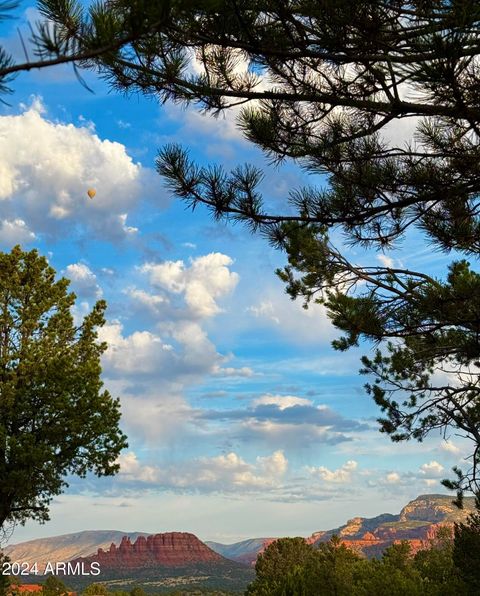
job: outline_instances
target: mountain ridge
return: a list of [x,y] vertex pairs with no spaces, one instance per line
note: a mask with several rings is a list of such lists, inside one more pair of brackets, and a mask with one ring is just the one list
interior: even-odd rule
[[[377,556],[388,546],[394,542],[403,539],[409,540],[414,548],[419,548],[433,539],[439,528],[446,525],[452,527],[455,521],[462,521],[474,508],[474,497],[466,497],[463,511],[458,510],[452,503],[453,495],[425,494],[417,497],[405,505],[398,514],[383,513],[372,518],[354,517],[338,528],[313,532],[305,541],[315,544],[329,540],[336,533],[346,544],[358,549],[368,556]],[[13,561],[37,561],[39,565],[49,560],[68,561],[93,555],[100,549],[108,549],[113,545],[120,545],[123,537],[133,540],[151,535],[144,532],[124,532],[113,530],[86,530],[86,531],[32,540],[8,546],[4,551]],[[212,541],[205,541],[206,545],[221,556],[240,563],[252,565],[261,551],[277,538],[271,537],[261,537],[248,539],[231,544],[224,544]]]

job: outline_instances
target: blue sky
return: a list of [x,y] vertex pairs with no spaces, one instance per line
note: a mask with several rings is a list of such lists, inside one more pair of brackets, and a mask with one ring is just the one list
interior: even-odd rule
[[[410,499],[422,493],[444,492],[439,482],[465,455],[465,445],[456,437],[432,436],[423,443],[394,444],[378,432],[375,420],[379,413],[362,388],[366,380],[358,375],[359,356],[370,347],[335,354],[329,343],[337,335],[319,305],[306,310],[287,297],[273,270],[284,263],[284,256],[241,227],[215,223],[202,208],[193,213],[169,194],[153,167],[158,148],[171,141],[182,143],[200,163],[218,163],[230,168],[247,161],[264,167],[268,163],[238,132],[232,112],[215,119],[171,104],[160,105],[150,98],[117,96],[92,75],[86,75],[93,94],[80,85],[69,67],[20,75],[13,83],[14,93],[0,109],[0,249],[6,251],[19,242],[25,249],[37,248],[70,283],[78,298],[75,314],[80,317],[101,297],[108,301],[108,321],[101,335],[110,345],[103,362],[105,386],[122,401],[122,426],[129,437],[129,448],[121,455],[121,473],[113,479],[72,479],[70,488],[51,505],[51,521],[43,527],[31,522],[15,531],[12,542],[85,529],[114,529],[153,532],[180,530],[194,532],[202,539],[230,542],[256,536],[303,535],[340,525],[353,516],[396,512]],[[391,259],[441,275],[449,258],[433,252],[413,233],[395,253],[384,255],[353,253],[357,261]],[[305,173],[289,162],[279,168],[268,167],[263,187],[271,205],[281,205],[291,188],[311,181]],[[31,14],[23,3],[22,18],[3,27],[4,43],[17,52],[18,41],[12,32]],[[87,197],[88,188],[98,191],[93,201]]]

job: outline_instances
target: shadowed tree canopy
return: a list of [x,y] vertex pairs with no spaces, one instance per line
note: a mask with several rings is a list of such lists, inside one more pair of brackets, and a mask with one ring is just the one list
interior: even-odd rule
[[[245,222],[287,253],[288,265],[278,272],[291,296],[325,303],[334,325],[345,334],[333,346],[342,351],[366,339],[378,346],[377,354],[363,359],[363,371],[372,377],[367,388],[383,412],[379,426],[395,440],[422,439],[433,430],[447,434],[450,428],[473,441],[470,469],[448,486],[477,491],[480,438],[480,278],[476,270],[480,248],[479,192],[480,188],[480,4],[475,0],[372,1],[368,0],[216,0],[149,2],[138,0],[112,0],[96,3],[88,11],[72,0],[40,0],[40,11],[55,24],[53,29],[41,28],[34,41],[43,59],[60,59],[69,47],[94,54],[77,65],[98,70],[117,90],[143,93],[165,100],[191,103],[214,113],[234,108],[241,131],[275,163],[291,158],[310,174],[322,176],[320,184],[291,189],[281,206],[273,208],[261,185],[263,171],[248,164],[228,172],[217,166],[201,167],[191,161],[186,150],[174,144],[161,149],[156,167],[175,194],[193,207],[204,203],[216,217]],[[349,244],[380,251],[392,248],[415,231],[432,250],[453,252],[450,268],[437,276],[392,261],[350,257]]]
[[91,312],[77,325],[72,313],[76,295],[67,291],[69,282],[65,277],[55,281],[55,272],[36,251],[24,252],[17,246],[9,253],[0,253],[0,529],[6,524],[34,519],[40,522],[48,520],[48,504],[67,487],[66,475],[85,476],[90,470],[99,476],[115,474],[120,469],[116,461],[121,449],[127,446],[125,435],[119,430],[120,402],[102,388],[100,358],[107,344],[97,342],[97,328],[104,324],[105,301],[98,301]]

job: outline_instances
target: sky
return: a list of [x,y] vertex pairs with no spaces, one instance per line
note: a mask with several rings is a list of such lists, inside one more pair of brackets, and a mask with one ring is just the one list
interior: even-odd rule
[[[122,426],[130,445],[120,456],[120,473],[114,478],[69,479],[70,487],[51,504],[51,520],[43,526],[31,521],[15,530],[10,543],[88,529],[111,529],[149,532],[190,531],[202,539],[228,543],[255,537],[306,535],[343,524],[351,517],[395,513],[418,494],[446,492],[439,483],[465,457],[468,448],[455,435],[432,435],[422,443],[394,444],[377,430],[378,409],[362,388],[368,379],[358,374],[360,356],[372,349],[368,344],[341,354],[329,345],[338,335],[319,304],[304,310],[300,301],[292,302],[273,270],[285,264],[285,256],[241,226],[214,222],[204,208],[191,211],[168,191],[153,166],[158,150],[170,141],[182,144],[200,164],[218,163],[229,169],[246,162],[265,168],[264,190],[270,205],[282,206],[290,189],[313,181],[293,162],[275,168],[239,133],[233,112],[215,118],[195,110],[138,96],[125,97],[114,93],[91,73],[85,75],[92,92],[80,85],[70,66],[22,74],[12,84],[14,91],[0,107],[0,250],[9,251],[16,243],[44,254],[60,276],[69,278],[77,299],[75,315],[82,318],[101,297],[108,302],[107,322],[99,334],[109,347],[102,360],[104,386],[122,402]],[[365,255],[359,248],[347,250],[356,261],[395,262],[437,274],[444,272],[449,256],[431,252],[414,233],[395,252]],[[2,26],[0,42],[15,53],[20,50],[16,30],[36,15],[25,1],[16,14],[18,19]],[[390,132],[399,137],[409,133],[398,127]],[[97,189],[93,201],[86,195],[89,188]]]

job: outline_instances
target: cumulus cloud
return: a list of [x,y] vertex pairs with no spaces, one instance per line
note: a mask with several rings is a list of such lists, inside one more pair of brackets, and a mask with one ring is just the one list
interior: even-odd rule
[[145,308],[155,316],[161,316],[165,306],[169,304],[169,299],[165,296],[157,294],[153,294],[141,289],[131,287],[124,290],[124,293],[128,295],[137,308],[141,310],[145,309]]
[[441,477],[444,470],[444,466],[434,460],[424,464],[420,466],[420,473],[428,478],[437,478]]
[[78,262],[80,263],[74,263],[67,266],[64,272],[65,276],[72,282],[72,287],[78,295],[86,297],[100,298],[102,295],[102,290],[98,284],[96,276],[85,263]]
[[267,395],[253,401],[252,406],[243,409],[225,410],[207,410],[202,413],[203,418],[211,420],[250,420],[276,422],[282,424],[289,424],[298,425],[309,424],[335,431],[369,430],[369,426],[356,420],[352,420],[345,418],[327,406],[323,405],[314,405],[308,400],[291,396],[271,396]]
[[239,277],[237,273],[230,271],[229,267],[233,262],[229,256],[219,253],[211,253],[190,260],[190,264],[188,267],[183,260],[173,261],[168,261],[159,264],[147,263],[140,268],[142,272],[147,274],[151,285],[161,291],[173,294],[181,294],[190,313],[197,318],[208,318],[222,312],[216,301],[228,294],[237,286]]
[[267,456],[258,456],[251,464],[234,452],[211,457],[201,457],[191,461],[185,461],[164,467],[141,464],[133,451],[119,456],[120,469],[119,480],[128,483],[149,485],[158,488],[180,490],[196,490],[202,492],[219,492],[230,493],[239,491],[246,492],[257,491],[279,486],[288,468],[288,462],[283,452],[279,450]]
[[276,405],[281,410],[294,406],[298,405],[303,406],[312,406],[312,401],[308,399],[290,395],[278,395],[266,394],[252,400],[252,406],[265,405]]
[[453,455],[458,456],[461,454],[461,449],[451,441],[450,440],[446,440],[441,443],[440,447],[442,451],[446,452]]
[[331,470],[324,466],[316,467],[309,467],[307,468],[310,474],[328,483],[343,484],[351,482],[353,473],[357,470],[358,464],[355,460],[349,460],[339,468],[335,470]]
[[[25,244],[32,241],[36,238],[35,234],[31,231],[25,221],[20,218],[16,218],[12,220],[6,219],[0,222],[0,243],[9,247],[18,244]],[[1,179],[1,170],[0,172],[0,181]],[[2,167],[0,163],[0,171]]]
[[284,396],[267,394],[254,399],[248,406],[241,408],[204,409],[195,411],[195,418],[220,433],[228,423],[228,435],[231,441],[249,445],[257,443],[275,449],[284,448],[296,451],[308,449],[317,444],[334,445],[352,440],[352,433],[368,430],[369,426],[361,421],[347,419],[325,405],[313,405],[310,400],[290,395]]
[[368,485],[372,488],[376,487],[382,489],[387,492],[394,493],[401,491],[411,496],[412,490],[417,490],[419,493],[427,487],[440,487],[440,482],[445,474],[445,470],[444,466],[435,460],[420,465],[416,470],[391,470],[387,472],[382,472],[378,470],[368,470]]
[[[187,405],[186,393],[191,386],[205,381],[208,377],[219,378],[246,379],[256,374],[249,366],[233,366],[233,354],[221,355],[209,337],[206,324],[221,312],[220,301],[235,288],[239,276],[229,269],[233,262],[226,254],[210,253],[187,261],[168,261],[161,263],[147,263],[137,268],[145,287],[128,286],[123,292],[130,298],[130,313],[135,313],[136,323],[133,331],[125,329],[123,321],[113,319],[100,330],[99,337],[109,345],[102,362],[109,383],[116,382],[122,395],[122,404],[126,426],[137,436],[163,443],[163,435],[157,430],[164,427],[163,420],[168,420],[167,436],[177,433],[176,442],[183,440],[186,447],[199,438],[199,430],[208,426],[208,421],[202,419]],[[132,389],[133,385],[142,385],[142,390]],[[139,325],[139,321],[146,323],[144,329]]]
[[391,472],[386,475],[385,479],[388,484],[398,484],[401,480],[400,474],[396,472]]
[[148,483],[152,483],[156,482],[159,473],[155,467],[141,464],[134,452],[129,452],[120,455],[117,462],[120,466],[120,476],[122,480],[131,480]]
[[135,331],[126,336],[123,331],[123,324],[118,321],[112,321],[99,330],[99,340],[107,342],[108,348],[103,358],[107,375],[121,377],[148,375],[168,381],[185,382],[189,376],[210,373],[217,364],[222,361],[222,357],[216,352],[215,348],[199,325],[191,322],[180,322],[170,328],[164,339],[156,333],[147,330]]
[[[88,229],[89,234],[114,241],[123,239],[136,233],[135,227],[127,225],[127,214],[151,184],[152,173],[133,161],[120,143],[100,139],[91,126],[77,126],[55,122],[48,119],[41,103],[37,98],[22,114],[0,117],[0,217],[7,222],[13,222],[19,231],[23,230],[24,240],[32,239],[31,234],[42,234],[49,237],[57,237],[63,235],[67,227],[71,234],[83,228]],[[96,188],[97,194],[91,201],[86,195],[88,188]],[[4,223],[2,231],[4,236],[6,228]]]

